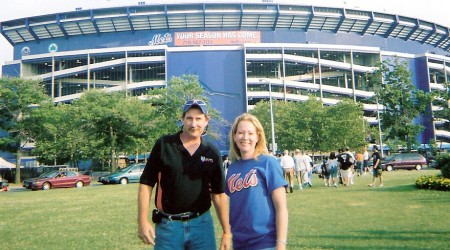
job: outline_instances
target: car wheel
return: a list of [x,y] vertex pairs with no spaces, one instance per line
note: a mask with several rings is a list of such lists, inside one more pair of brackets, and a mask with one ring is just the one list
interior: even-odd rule
[[42,189],[43,190],[49,190],[51,188],[51,184],[49,182],[45,182],[44,184],[43,182]]
[[423,167],[419,164],[415,166],[416,171],[417,170],[421,170],[422,168]]
[[387,167],[386,165],[386,170],[389,171],[393,171],[393,166],[392,165],[388,165]]
[[124,185],[128,184],[128,179],[127,178],[123,178],[121,179],[120,180],[120,184]]
[[76,188],[82,188],[84,185],[82,181],[77,181],[75,185]]

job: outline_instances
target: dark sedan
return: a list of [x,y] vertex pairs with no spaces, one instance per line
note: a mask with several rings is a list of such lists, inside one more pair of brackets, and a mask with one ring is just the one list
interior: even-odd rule
[[413,169],[420,170],[427,167],[427,162],[425,158],[421,155],[416,153],[404,153],[400,154],[397,154],[393,155],[381,160],[381,165],[383,170],[387,171],[391,171],[399,169],[406,169],[411,170]]
[[71,171],[52,171],[40,177],[33,179],[31,186],[31,190],[39,190],[37,189],[47,190],[53,188],[64,188],[75,187],[80,188],[88,185],[92,182],[90,176],[81,174],[77,172]]

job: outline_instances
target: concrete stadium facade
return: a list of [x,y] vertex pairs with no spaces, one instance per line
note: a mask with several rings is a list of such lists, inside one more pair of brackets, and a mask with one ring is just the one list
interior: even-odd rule
[[[49,95],[57,102],[68,102],[79,97],[82,91],[97,88],[126,91],[131,95],[142,95],[150,88],[165,87],[171,77],[186,74],[196,74],[213,106],[219,110],[225,119],[231,122],[238,115],[249,110],[259,101],[273,99],[288,101],[306,101],[311,95],[321,99],[325,105],[334,105],[345,97],[363,103],[366,121],[374,125],[378,124],[377,113],[383,108],[368,99],[375,94],[366,77],[375,70],[378,62],[395,58],[408,62],[413,84],[424,92],[447,91],[444,84],[450,80],[450,33],[447,27],[410,17],[376,12],[330,7],[269,3],[261,3],[208,3],[146,4],[142,2],[136,6],[83,10],[22,18],[0,23],[0,32],[14,46],[14,60],[3,66],[3,76],[22,77],[42,80]],[[418,139],[422,143],[427,143],[430,139],[450,141],[450,132],[441,127],[448,119],[436,117],[432,111],[415,120],[426,128]],[[431,104],[429,110],[434,111],[442,108]]]

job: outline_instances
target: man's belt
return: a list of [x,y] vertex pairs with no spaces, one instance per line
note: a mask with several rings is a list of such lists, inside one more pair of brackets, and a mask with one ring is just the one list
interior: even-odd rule
[[185,221],[193,219],[198,217],[207,211],[201,212],[188,212],[176,214],[168,214],[161,211],[158,211],[158,212],[161,216],[170,220],[174,220]]

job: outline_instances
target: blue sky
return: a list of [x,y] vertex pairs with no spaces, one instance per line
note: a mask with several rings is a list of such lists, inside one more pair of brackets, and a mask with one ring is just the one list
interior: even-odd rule
[[[317,6],[342,7],[352,9],[370,10],[392,14],[398,14],[406,16],[418,18],[450,27],[450,18],[448,17],[450,8],[450,1],[434,0],[378,0],[374,1],[366,0],[273,0],[274,3],[294,3]],[[217,0],[211,1],[205,0],[201,1],[197,0],[186,0],[182,1],[178,0],[164,1],[160,0],[69,0],[14,0],[10,1],[2,1],[0,11],[0,22],[10,20],[26,17],[69,11],[74,11],[78,6],[84,10],[105,7],[136,5],[141,1],[147,2],[145,4],[164,3],[175,3],[198,2],[202,3],[209,2],[222,2],[229,3],[233,2],[240,3],[246,2],[257,3],[261,3],[263,0]],[[0,35],[0,67],[6,61],[12,61],[12,46]]]

